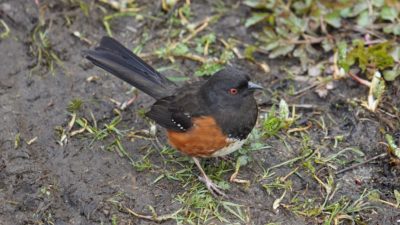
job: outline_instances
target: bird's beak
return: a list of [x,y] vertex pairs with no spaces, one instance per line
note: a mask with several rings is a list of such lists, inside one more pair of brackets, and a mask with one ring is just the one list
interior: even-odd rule
[[248,82],[248,89],[251,90],[263,89],[263,87],[257,84],[250,82]]

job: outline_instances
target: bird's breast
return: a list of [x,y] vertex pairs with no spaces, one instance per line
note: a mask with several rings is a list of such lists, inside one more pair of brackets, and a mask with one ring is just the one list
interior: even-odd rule
[[167,131],[168,137],[170,144],[178,150],[189,156],[202,157],[212,157],[223,156],[233,152],[234,151],[239,149],[243,144],[245,140],[238,139],[229,137],[222,132],[222,130],[213,117],[202,116],[197,118],[193,118],[193,126],[188,130],[184,132],[180,132],[169,130]]

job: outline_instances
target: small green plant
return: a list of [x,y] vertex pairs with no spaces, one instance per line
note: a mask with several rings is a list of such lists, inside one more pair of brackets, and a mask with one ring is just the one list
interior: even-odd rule
[[[338,62],[340,69],[349,74],[353,79],[369,88],[368,100],[361,102],[363,106],[372,111],[376,110],[385,92],[386,86],[386,81],[393,81],[396,77],[400,75],[400,64],[398,64],[393,56],[398,52],[400,48],[396,46],[391,42],[384,42],[379,44],[367,46],[364,42],[365,41],[357,40],[353,42],[353,47],[349,50],[346,43],[341,42],[338,49]],[[361,69],[361,73],[365,74],[368,79],[362,79],[358,74],[353,74],[349,69],[354,67]]]
[[147,170],[149,170],[153,168],[153,165],[148,157],[151,153],[151,151],[149,151],[142,159],[138,161],[132,162],[133,167],[138,171],[141,172]]
[[67,107],[67,111],[71,113],[75,113],[80,110],[84,103],[83,102],[81,99],[72,99],[68,105]]
[[400,148],[396,143],[393,137],[389,134],[385,134],[385,138],[388,145],[388,150],[389,154],[391,157],[391,161],[395,164],[400,164]]
[[38,24],[31,34],[31,38],[30,51],[32,55],[36,58],[36,62],[30,72],[35,72],[41,68],[45,68],[54,74],[56,65],[62,68],[65,67],[57,52],[54,49],[49,38],[50,32],[51,32],[50,28],[46,25],[42,25]]
[[268,136],[273,136],[277,135],[278,132],[283,129],[288,129],[293,123],[295,119],[294,108],[292,117],[289,117],[289,108],[287,104],[284,100],[281,100],[279,104],[279,109],[278,113],[275,108],[273,106],[266,116],[263,123],[263,132]]
[[[371,80],[375,71],[383,71],[387,69],[391,68],[395,65],[394,59],[390,54],[394,47],[393,42],[386,42],[374,45],[366,46],[364,41],[360,40],[355,40],[353,43],[353,48],[348,52],[346,56],[340,56],[339,65],[347,72],[349,71],[350,67],[356,64],[360,68],[362,72],[366,72],[367,77]],[[346,52],[346,49],[338,51],[341,52]],[[347,48],[345,44],[342,48]]]
[[178,224],[205,224],[218,222],[226,224],[231,224],[230,219],[225,216],[229,215],[238,219],[243,222],[247,221],[249,216],[245,213],[244,208],[242,205],[227,201],[219,201],[210,195],[207,190],[197,185],[192,187],[192,189],[182,195],[178,195],[176,200],[184,205],[184,207],[181,213],[177,215],[176,220]]

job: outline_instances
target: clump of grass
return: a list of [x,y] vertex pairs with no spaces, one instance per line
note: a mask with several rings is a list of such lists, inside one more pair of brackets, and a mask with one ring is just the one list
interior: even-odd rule
[[291,199],[291,205],[286,206],[294,212],[300,215],[312,218],[319,218],[319,220],[323,222],[324,225],[339,224],[343,223],[345,221],[349,221],[355,224],[365,224],[365,218],[360,217],[360,213],[363,212],[372,210],[374,207],[371,206],[368,201],[368,196],[371,194],[365,189],[358,199],[353,200],[347,197],[343,196],[338,199],[338,200],[330,202],[327,200],[321,205],[318,204],[318,200],[314,199],[309,199],[306,201],[301,200],[301,196],[297,196]]
[[149,156],[153,151],[149,150],[146,155],[142,157],[143,158],[138,161],[132,162],[132,166],[138,171],[141,172],[143,171],[152,169],[154,166],[151,161],[150,162]]
[[183,204],[182,212],[176,216],[176,220],[178,224],[197,224],[220,223],[228,224],[232,222],[232,219],[226,217],[232,217],[241,221],[245,223],[248,221],[249,215],[247,215],[242,205],[227,201],[220,201],[216,199],[210,194],[208,190],[204,188],[204,184],[198,184],[192,187],[189,191],[177,196],[177,201]]
[[84,103],[83,102],[81,99],[75,98],[77,99],[72,99],[68,105],[67,107],[67,111],[71,113],[75,113],[81,109]]
[[287,104],[284,100],[281,100],[279,104],[279,108],[277,109],[280,111],[276,111],[275,107],[272,107],[266,116],[263,122],[263,129],[264,135],[269,136],[276,136],[280,130],[287,129],[292,125],[295,120],[295,110],[293,106],[293,108],[292,117],[289,116],[289,108]]
[[50,38],[52,30],[52,20],[46,18],[47,7],[48,6],[44,5],[39,7],[38,22],[30,34],[29,50],[31,54],[35,59],[35,62],[30,71],[32,73],[44,68],[45,69],[53,74],[54,74],[55,70],[55,66],[60,66],[58,67],[64,68],[64,64],[60,58],[60,54],[56,51],[55,51]]
[[[371,209],[366,198],[367,194],[363,193],[359,200],[354,201],[345,196],[341,196],[338,200],[334,201],[334,197],[340,187],[335,181],[334,171],[340,165],[344,165],[352,161],[349,156],[350,154],[359,157],[365,156],[362,152],[356,148],[345,148],[335,153],[327,154],[322,153],[323,146],[318,146],[307,132],[299,132],[299,136],[302,138],[298,148],[299,155],[284,162],[280,163],[265,170],[259,181],[268,194],[279,193],[280,197],[275,200],[273,204],[273,208],[284,207],[294,212],[299,215],[311,218],[318,218],[319,221],[324,221],[326,225],[331,224],[338,224],[346,219],[358,224],[362,219],[360,215],[361,213]],[[308,183],[308,185],[318,184],[323,194],[323,198],[316,198],[307,194],[307,188],[303,193],[299,194],[293,193],[293,175],[295,175]],[[283,175],[277,172],[277,169],[284,166],[289,167],[291,171]]]
[[31,73],[37,71],[41,68],[44,68],[54,74],[56,64],[57,66],[64,67],[63,63],[59,56],[59,54],[54,51],[53,47],[50,41],[49,36],[50,29],[49,29],[43,25],[38,25],[33,31],[31,35],[31,39],[30,50],[31,53],[36,59],[35,65],[31,69]]
[[118,127],[122,120],[122,114],[117,110],[115,110],[116,115],[109,123],[105,123],[102,128],[99,128],[96,120],[93,114],[94,113],[90,113],[91,117],[91,122],[87,119],[83,117],[78,116],[78,112],[82,107],[84,103],[81,99],[72,99],[68,105],[67,109],[70,113],[71,119],[68,124],[67,128],[59,127],[55,128],[59,134],[60,138],[58,142],[61,146],[67,143],[69,137],[72,137],[78,135],[87,135],[93,139],[90,145],[96,141],[100,141],[105,140],[111,138],[111,140],[105,149],[111,151],[115,151],[122,157],[127,157],[133,164],[134,162],[125,149],[122,143],[122,139],[128,131],[121,131]]

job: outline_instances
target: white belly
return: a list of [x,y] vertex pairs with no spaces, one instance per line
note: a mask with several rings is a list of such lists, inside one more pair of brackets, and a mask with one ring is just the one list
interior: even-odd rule
[[228,141],[230,144],[223,148],[215,152],[210,156],[214,157],[218,157],[227,155],[241,148],[244,143],[247,140],[245,139],[242,140],[229,138]]

